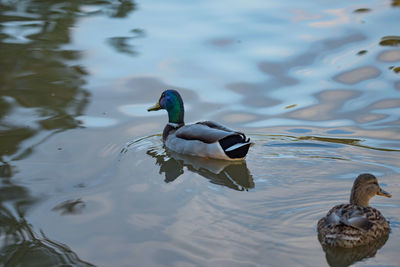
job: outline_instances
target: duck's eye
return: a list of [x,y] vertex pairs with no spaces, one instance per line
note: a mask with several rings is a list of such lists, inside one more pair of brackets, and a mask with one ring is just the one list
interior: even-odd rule
[[160,101],[165,98],[165,93],[162,93],[162,94],[159,101]]

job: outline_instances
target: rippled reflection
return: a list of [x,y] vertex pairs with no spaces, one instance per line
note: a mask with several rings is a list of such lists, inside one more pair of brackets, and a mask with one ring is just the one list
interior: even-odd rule
[[[296,147],[300,146],[307,147],[336,147],[336,148],[340,147],[340,144],[351,146],[355,146],[374,150],[392,152],[400,152],[400,150],[380,147],[376,147],[363,144],[364,140],[359,139],[345,138],[339,138],[319,136],[301,136],[279,135],[258,135],[268,137],[274,140],[274,142],[268,141],[270,142],[263,144],[266,146],[291,146]],[[276,142],[276,140],[280,140],[284,141],[283,143],[279,142]],[[299,132],[300,132],[300,129],[295,129]],[[304,141],[312,141],[309,143]]]
[[247,166],[246,161],[233,162],[220,160],[207,159],[182,155],[169,151],[160,154],[157,149],[154,148],[147,150],[146,154],[156,159],[156,164],[160,166],[159,174],[165,174],[165,182],[172,182],[184,173],[185,169],[189,171],[200,175],[207,179],[212,183],[225,186],[240,191],[242,191],[254,188],[254,184],[252,176]]
[[140,29],[134,29],[130,32],[132,32],[133,36],[129,37],[124,36],[120,37],[112,37],[108,39],[108,43],[118,52],[127,54],[133,56],[137,55],[137,53],[135,50],[134,46],[130,45],[128,42],[133,39],[141,37],[144,35],[144,31]]
[[0,189],[0,234],[1,238],[0,247],[0,265],[5,266],[58,266],[63,265],[86,266],[93,266],[93,265],[80,259],[69,247],[65,245],[50,239],[42,232],[39,235],[34,232],[33,227],[25,218],[26,213],[35,205],[38,199],[32,196],[27,188],[14,184],[11,179],[13,168],[7,164],[3,164],[0,168],[0,179],[1,184]]
[[[0,249],[0,262],[2,266],[71,266],[95,266],[82,260],[67,246],[50,239],[45,236],[43,232],[39,235],[32,230],[31,225],[24,220],[24,218],[16,219],[5,207],[0,205],[0,219],[3,225],[0,228],[1,232],[6,233],[5,238]],[[9,226],[13,224],[13,228]]]
[[86,205],[85,202],[80,199],[75,199],[77,200],[67,200],[59,204],[53,208],[53,210],[58,211],[59,211],[61,215],[69,215],[78,214],[82,213]]
[[[76,62],[81,58],[81,51],[73,49],[66,49],[65,46],[71,42],[71,31],[79,17],[83,15],[106,14],[111,17],[122,18],[135,9],[135,4],[131,1],[114,1],[110,0],[94,3],[87,1],[23,1],[1,1],[0,6],[0,50],[4,56],[0,56],[0,64],[2,68],[0,78],[0,125],[2,141],[0,145],[0,159],[8,161],[3,157],[8,156],[15,158],[17,151],[20,158],[31,154],[35,145],[41,142],[55,132],[80,127],[80,121],[75,118],[82,114],[89,101],[90,94],[84,87],[86,83],[85,79],[88,74],[85,67]],[[22,142],[38,136],[40,134],[39,138],[27,147],[21,147]],[[124,43],[113,45],[123,48]]]
[[348,248],[335,248],[322,246],[325,253],[327,262],[331,267],[338,267],[349,266],[359,261],[369,258],[375,257],[376,253],[387,241],[389,236],[388,235],[383,237],[375,242],[369,245],[350,249]]
[[[124,1],[111,0],[101,1],[28,1],[0,1],[0,113],[0,232],[1,236],[0,249],[0,265],[11,266],[58,266],[62,265],[91,266],[91,264],[83,261],[65,245],[54,241],[46,237],[43,232],[39,235],[35,233],[31,224],[25,218],[25,214],[40,200],[30,195],[31,188],[19,185],[12,179],[19,170],[18,161],[32,155],[37,147],[56,133],[81,127],[81,121],[76,117],[82,115],[89,102],[91,94],[85,87],[88,71],[78,62],[82,56],[81,51],[68,46],[71,42],[72,31],[80,17],[103,14],[117,18],[124,17],[136,7],[133,2],[128,0]],[[82,203],[66,203],[57,207],[61,213],[78,213]],[[19,179],[24,180],[23,174]]]
[[383,46],[399,46],[400,44],[400,36],[383,36],[379,44]]
[[[223,265],[320,266],[326,264],[325,256],[315,236],[315,220],[342,195],[349,195],[346,184],[355,172],[370,171],[386,177],[387,184],[396,184],[400,171],[398,130],[400,53],[397,28],[399,1],[373,1],[357,4],[340,1],[278,1],[237,1],[233,6],[227,1],[151,1],[110,0],[92,1],[0,0],[0,247],[1,264],[28,251],[22,262],[49,259],[50,265],[85,265],[77,256],[103,266],[125,266],[182,265],[219,266]],[[224,164],[172,154],[162,148],[160,136],[147,137],[161,131],[165,121],[165,114],[148,114],[145,109],[164,88],[178,88],[185,96],[188,121],[215,120],[253,134],[256,144],[245,162]],[[393,224],[391,239],[369,264],[395,265],[398,254],[398,201],[394,198],[392,209],[384,209]],[[350,264],[374,254],[342,251],[326,251],[330,265]],[[122,143],[146,135],[119,163],[113,162]]]

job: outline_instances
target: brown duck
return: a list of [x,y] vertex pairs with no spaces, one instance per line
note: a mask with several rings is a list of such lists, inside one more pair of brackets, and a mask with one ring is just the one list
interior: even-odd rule
[[375,176],[371,174],[360,174],[354,182],[351,192],[350,199],[350,204],[343,204],[333,207],[327,214],[327,215],[319,220],[317,225],[320,243],[324,246],[340,247],[351,248],[368,244],[388,235],[390,231],[389,223],[381,213],[376,209],[369,206],[370,199],[376,195],[391,197],[389,193],[381,189]]

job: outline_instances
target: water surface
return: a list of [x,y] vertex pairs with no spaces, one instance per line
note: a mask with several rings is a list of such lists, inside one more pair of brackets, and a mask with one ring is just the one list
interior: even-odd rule
[[[283,266],[398,265],[400,240],[399,189],[400,165],[399,117],[400,111],[400,19],[399,1],[308,1],[303,3],[252,1],[202,1],[198,3],[175,1],[0,1],[0,192],[0,263],[5,266],[52,266],[66,264],[82,266]],[[166,112],[145,112],[167,87],[177,89],[184,98],[187,122],[210,119],[245,132],[255,143],[245,161],[233,163],[182,156],[164,149],[160,134],[167,120]],[[388,239],[374,246],[351,251],[324,251],[317,240],[316,223],[334,205],[348,201],[351,186],[356,175],[369,171],[377,176],[383,188],[392,193],[392,199],[376,197],[370,202],[390,221],[392,230]]]

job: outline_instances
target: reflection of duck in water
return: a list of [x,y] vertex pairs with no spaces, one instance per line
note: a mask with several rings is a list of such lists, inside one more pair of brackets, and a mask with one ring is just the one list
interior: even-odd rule
[[375,256],[377,251],[385,244],[388,238],[388,235],[385,235],[374,242],[367,245],[364,245],[350,249],[348,248],[323,246],[323,250],[325,251],[327,263],[332,267],[337,267],[350,266],[356,262],[361,261],[367,258],[371,258]]
[[163,109],[167,110],[169,119],[168,123],[165,127],[163,133],[163,140],[166,147],[175,152],[188,155],[213,158],[229,160],[239,160],[245,157],[251,144],[250,139],[246,139],[246,137],[243,133],[232,130],[217,123],[209,121],[200,122],[188,125],[184,125],[184,108],[182,99],[178,92],[174,90],[165,90],[162,94],[158,102],[152,107],[147,110],[152,111]]
[[245,161],[229,161],[206,159],[175,153],[170,151],[160,154],[154,149],[149,149],[146,153],[156,159],[156,163],[160,166],[160,174],[165,172],[165,182],[172,182],[182,174],[184,173],[184,166],[190,171],[199,174],[208,179],[214,184],[223,185],[236,190],[242,191],[250,188],[254,188],[254,184],[253,179],[247,166]]
[[369,244],[382,238],[389,235],[390,228],[389,223],[381,213],[376,209],[369,206],[369,202],[372,197],[376,195],[382,195],[391,198],[390,194],[381,189],[375,176],[368,174],[360,174],[354,182],[351,192],[350,200],[350,204],[343,204],[335,206],[329,211],[327,215],[318,221],[318,226],[319,240],[323,246],[336,247],[351,248]]

